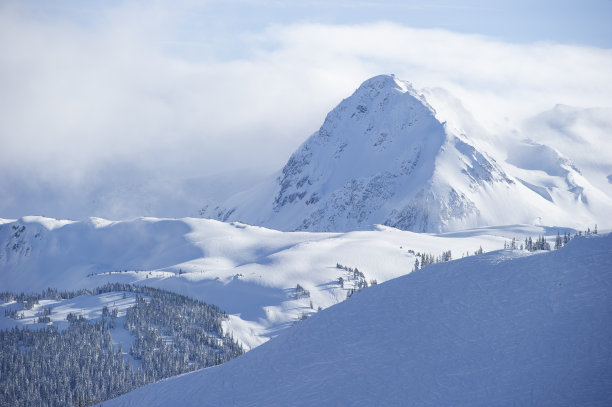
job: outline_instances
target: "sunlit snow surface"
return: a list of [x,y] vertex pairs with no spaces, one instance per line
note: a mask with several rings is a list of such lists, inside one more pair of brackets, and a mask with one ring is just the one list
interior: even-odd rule
[[575,239],[561,250],[526,256],[522,252],[505,250],[437,265],[365,290],[284,332],[273,340],[223,365],[155,383],[113,400],[104,402],[104,406],[358,406],[451,406],[609,406],[612,398],[612,235]]
[[[524,225],[484,228],[444,234],[420,234],[379,226],[367,231],[336,233],[280,232],[264,228],[195,218],[177,219],[144,218],[120,222],[112,222],[97,218],[76,222],[68,222],[39,217],[29,217],[0,225],[0,290],[14,292],[39,292],[48,287],[69,290],[98,287],[110,282],[135,283],[169,290],[217,305],[231,315],[225,327],[248,348],[261,344],[284,328],[290,327],[304,314],[312,314],[346,299],[347,292],[356,285],[348,271],[336,268],[336,264],[359,269],[369,283],[375,279],[378,283],[412,272],[417,251],[438,255],[450,249],[455,259],[482,248],[486,251],[501,249],[505,241],[543,234],[550,236],[565,230]],[[310,292],[310,297],[295,298],[297,283]],[[344,288],[338,283],[339,276],[344,279]]]

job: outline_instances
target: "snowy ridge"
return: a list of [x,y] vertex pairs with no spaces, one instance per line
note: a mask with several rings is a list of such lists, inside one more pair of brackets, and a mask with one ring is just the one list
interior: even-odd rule
[[[524,225],[477,229],[440,235],[422,235],[381,226],[374,230],[342,233],[281,232],[237,223],[231,224],[205,219],[167,219],[143,218],[130,221],[112,222],[97,218],[76,222],[57,221],[40,217],[29,217],[0,225],[0,278],[3,292],[38,292],[50,287],[64,290],[93,289],[109,282],[134,283],[168,290],[217,305],[231,315],[226,327],[247,349],[259,345],[305,315],[310,315],[346,299],[349,290],[364,282],[381,282],[409,273],[413,270],[417,251],[438,256],[450,249],[454,259],[482,248],[486,251],[501,249],[513,236],[520,240],[528,236],[564,234],[565,230]],[[364,276],[356,278],[352,272],[337,268],[338,263],[348,268],[357,268]],[[309,292],[308,296],[296,291],[298,284]]]
[[[552,147],[533,141],[514,141],[505,147],[511,152],[507,157],[494,150],[495,138],[482,132],[473,118],[444,92],[429,90],[426,96],[417,92],[410,84],[391,75],[380,75],[367,80],[348,98],[344,100],[328,114],[322,126],[291,157],[275,178],[233,197],[215,208],[206,207],[202,215],[226,221],[235,220],[281,230],[342,231],[369,228],[376,223],[419,232],[439,232],[496,224],[537,223],[580,227],[598,222],[608,227],[609,219],[605,214],[612,210],[612,198],[593,185],[568,158]],[[429,98],[441,107],[443,112],[438,112],[428,103]]]
[[579,405],[604,406],[612,399],[612,306],[612,235],[573,239],[564,249],[529,256],[517,251],[506,250],[445,263],[396,279],[361,292],[349,300],[322,312],[256,349],[224,365],[165,380],[105,402],[104,406],[168,406],[172,405],[201,406],[419,405],[424,406],[460,405],[480,406],[501,405],[541,406]]

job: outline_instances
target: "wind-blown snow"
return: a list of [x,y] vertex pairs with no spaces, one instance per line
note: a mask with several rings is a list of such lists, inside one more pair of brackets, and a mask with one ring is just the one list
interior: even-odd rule
[[532,255],[506,250],[437,265],[368,289],[304,322],[254,350],[226,364],[155,383],[113,400],[106,401],[103,406],[303,406],[390,405],[448,406],[453,405],[486,406],[518,405],[523,406],[606,406],[612,398],[612,235],[574,239],[562,250]]

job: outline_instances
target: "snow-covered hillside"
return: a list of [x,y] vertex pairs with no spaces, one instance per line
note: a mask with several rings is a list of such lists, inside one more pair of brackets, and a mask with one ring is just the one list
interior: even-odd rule
[[347,301],[316,315],[258,348],[226,364],[155,383],[113,400],[104,402],[104,406],[291,406],[402,405],[439,406],[459,405],[474,406],[608,406],[612,396],[612,235],[575,239],[561,250],[532,255],[505,250],[437,265],[360,292]]
[[[385,227],[347,233],[282,232],[240,224],[193,218],[179,219],[142,218],[130,221],[114,222],[98,218],[77,222],[38,217],[27,217],[16,221],[5,221],[0,226],[0,291],[21,292],[39,292],[48,287],[64,290],[91,289],[110,282],[135,283],[169,290],[217,305],[231,314],[227,329],[248,348],[261,344],[280,330],[290,326],[303,315],[310,315],[346,299],[349,290],[373,281],[381,282],[412,272],[418,251],[438,256],[450,249],[454,258],[473,253],[481,247],[486,251],[501,249],[512,236],[522,240],[526,236],[563,234],[566,230],[529,226],[492,227],[438,235],[420,234]],[[362,275],[348,269],[357,269]]]
[[208,205],[201,211],[204,216],[225,220],[235,220],[282,230],[347,231],[382,224],[419,232],[438,232],[497,224],[551,224],[575,227],[597,223],[607,227],[612,225],[608,215],[612,210],[612,197],[594,185],[571,160],[556,149],[538,141],[538,132],[503,140],[486,133],[460,104],[442,90],[429,90],[420,95],[409,83],[388,75],[380,75],[367,80],[350,96],[329,113],[320,129],[299,148],[275,177],[233,197],[218,206]]

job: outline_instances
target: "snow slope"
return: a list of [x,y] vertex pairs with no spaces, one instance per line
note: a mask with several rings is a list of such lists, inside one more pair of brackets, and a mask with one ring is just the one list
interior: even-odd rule
[[530,140],[514,137],[505,140],[486,133],[459,102],[443,91],[430,89],[421,95],[408,83],[390,75],[380,75],[367,80],[351,95],[329,113],[320,129],[304,142],[275,177],[233,197],[216,207],[209,204],[202,211],[202,215],[222,220],[235,220],[281,230],[346,231],[367,228],[374,224],[383,224],[406,230],[421,232],[441,232],[489,225],[527,223],[577,227],[597,223],[606,227],[612,226],[608,215],[612,210],[612,196],[593,184],[571,160],[554,148],[536,141],[538,133],[529,133]]
[[531,255],[522,252],[505,250],[445,263],[369,288],[309,319],[265,344],[226,364],[158,382],[104,403],[104,406],[348,406],[396,406],[400,405],[441,406],[459,405],[472,406],[609,406],[612,397],[612,235],[574,239],[562,250]]
[[[90,218],[80,222],[64,221],[40,217],[28,217],[13,221],[0,221],[0,291],[23,292],[39,292],[48,287],[69,290],[98,287],[108,282],[136,283],[169,290],[217,305],[231,314],[227,329],[248,348],[256,346],[290,326],[304,314],[311,314],[344,300],[348,292],[362,280],[382,282],[411,272],[414,267],[416,251],[438,255],[450,249],[455,258],[482,248],[486,251],[499,249],[513,237],[521,240],[524,236],[553,235],[566,230],[522,225],[484,228],[437,235],[414,233],[380,226],[372,230],[342,233],[281,232],[259,227],[194,218],[176,219],[141,218],[130,221],[115,222],[97,218]],[[336,267],[337,263],[350,268],[357,268],[365,276],[356,279],[353,273]],[[311,293],[308,297],[295,290],[298,284]]]

